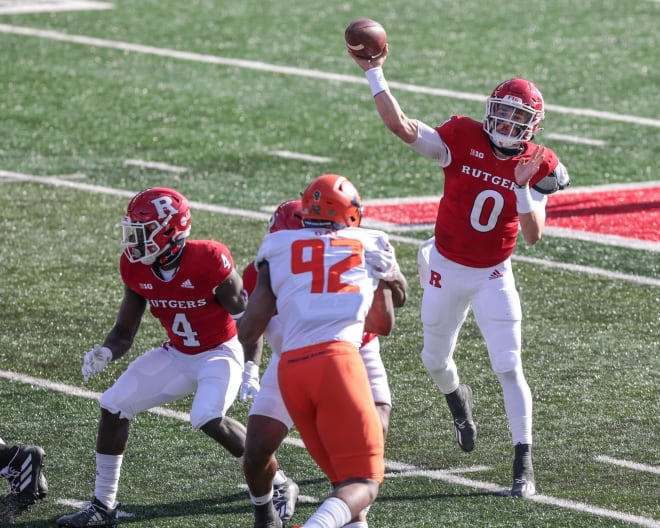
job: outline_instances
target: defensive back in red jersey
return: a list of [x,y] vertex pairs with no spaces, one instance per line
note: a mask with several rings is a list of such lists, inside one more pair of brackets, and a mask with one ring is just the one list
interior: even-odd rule
[[236,335],[236,325],[230,314],[216,301],[214,292],[216,287],[227,279],[234,267],[234,263],[229,249],[222,243],[209,240],[188,240],[185,245],[179,268],[172,280],[165,282],[155,274],[152,267],[139,263],[131,264],[123,254],[120,261],[120,272],[125,285],[146,299],[152,315],[158,319],[167,332],[170,343],[182,353],[195,354],[211,349],[230,339]]
[[[436,247],[440,253],[451,260],[467,266],[481,268],[493,266],[505,260],[512,254],[518,234],[519,224],[516,206],[514,169],[521,158],[528,158],[536,147],[533,143],[524,143],[524,152],[511,158],[501,159],[495,155],[483,130],[483,123],[464,116],[454,116],[436,129],[451,152],[451,164],[445,168],[444,193],[439,205],[435,229]],[[530,182],[531,186],[552,172],[559,163],[553,151],[546,147],[543,163]]]

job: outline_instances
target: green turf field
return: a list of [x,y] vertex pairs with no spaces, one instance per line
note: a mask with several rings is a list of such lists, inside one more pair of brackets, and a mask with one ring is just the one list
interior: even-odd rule
[[[155,320],[146,316],[132,352],[84,385],[80,371],[83,353],[102,339],[113,324],[122,291],[118,270],[120,221],[130,195],[149,185],[172,185],[193,200],[193,236],[225,241],[241,268],[253,258],[265,231],[268,214],[280,201],[296,196],[311,178],[328,171],[347,175],[367,200],[439,194],[441,171],[406,147],[381,125],[362,74],[343,49],[343,29],[350,20],[364,15],[381,21],[388,31],[391,53],[384,71],[406,113],[436,126],[453,113],[483,116],[483,99],[498,82],[513,76],[532,77],[545,96],[547,115],[539,141],[552,147],[570,171],[575,187],[659,181],[660,109],[657,51],[660,47],[660,2],[649,0],[519,1],[497,4],[486,0],[326,3],[307,0],[259,2],[125,0],[103,10],[5,14],[4,8],[21,2],[0,1],[1,230],[5,237],[0,252],[0,393],[2,404],[0,435],[7,443],[39,443],[47,451],[48,498],[16,521],[15,526],[46,527],[93,495],[97,397],[122,372],[129,360],[165,338]],[[519,246],[513,264],[523,303],[524,364],[535,402],[535,468],[539,495],[532,500],[511,500],[496,493],[510,484],[512,451],[499,386],[490,369],[481,336],[471,316],[462,332],[456,356],[460,374],[475,390],[475,417],[480,427],[477,450],[467,455],[454,442],[448,409],[421,365],[420,296],[416,273],[416,243],[432,234],[424,228],[394,238],[398,256],[410,283],[410,304],[398,311],[397,328],[382,344],[395,404],[386,451],[389,473],[369,517],[369,527],[660,527],[660,263],[659,252],[548,235],[534,247]],[[227,454],[181,419],[190,401],[172,404],[173,417],[145,413],[135,419],[120,481],[121,523],[133,527],[251,527],[252,511],[239,467]],[[281,466],[299,483],[303,497],[293,521],[303,523],[330,490],[325,478],[307,454],[294,441],[280,449]],[[237,402],[229,414],[244,420],[248,406]],[[326,159],[281,157],[274,152],[287,151]]]

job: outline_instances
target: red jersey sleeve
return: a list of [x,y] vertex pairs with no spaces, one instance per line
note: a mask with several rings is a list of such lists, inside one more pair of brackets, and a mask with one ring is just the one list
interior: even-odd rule
[[258,271],[255,264],[255,261],[252,261],[243,271],[242,278],[243,282],[243,286],[249,296],[255,289],[258,275]]

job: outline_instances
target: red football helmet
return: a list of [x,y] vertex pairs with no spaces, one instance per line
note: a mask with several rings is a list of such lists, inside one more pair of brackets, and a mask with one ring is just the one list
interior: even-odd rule
[[532,81],[520,78],[515,78],[506,81],[497,86],[486,102],[486,113],[483,128],[497,148],[514,149],[520,147],[521,142],[532,140],[536,132],[540,130],[540,125],[544,118],[544,104],[542,95]]
[[349,180],[343,176],[335,174],[323,174],[310,183],[302,194],[302,215],[304,226],[331,224],[333,228],[356,227],[360,225],[362,214],[362,206],[360,197],[357,190]]
[[190,234],[191,224],[191,218],[189,202],[184,196],[174,189],[163,187],[154,187],[142,191],[132,198],[128,205],[125,217],[121,223],[123,231],[122,247],[128,260],[133,263],[138,262],[148,265],[153,264],[158,257],[165,258],[175,246],[180,246],[185,238]]
[[303,227],[302,216],[302,203],[300,199],[286,201],[280,204],[274,212],[269,221],[269,233],[273,233],[282,230],[289,230],[300,229]]

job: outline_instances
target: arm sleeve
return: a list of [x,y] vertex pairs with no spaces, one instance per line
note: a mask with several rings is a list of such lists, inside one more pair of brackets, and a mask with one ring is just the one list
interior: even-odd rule
[[570,177],[566,168],[561,162],[558,162],[554,170],[549,174],[534,184],[532,188],[540,193],[548,195],[564,189],[570,185]]
[[451,154],[447,146],[442,139],[437,131],[424,123],[418,120],[418,136],[416,140],[408,145],[422,155],[438,160],[442,167],[448,166],[451,162]]

